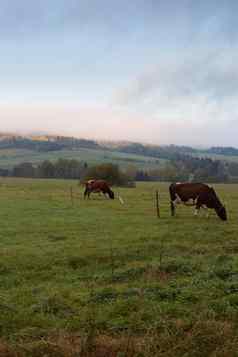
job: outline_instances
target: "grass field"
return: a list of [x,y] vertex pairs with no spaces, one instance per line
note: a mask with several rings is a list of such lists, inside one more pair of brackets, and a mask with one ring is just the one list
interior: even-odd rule
[[158,165],[164,164],[167,160],[161,159],[148,157],[141,155],[130,154],[119,152],[112,151],[108,150],[98,150],[82,148],[75,150],[62,150],[46,152],[42,152],[30,150],[22,149],[0,149],[0,168],[10,168],[23,162],[30,162],[34,164],[38,164],[45,160],[55,161],[60,158],[67,159],[74,159],[91,164],[98,164],[103,162],[108,163],[112,163],[117,164],[123,167],[132,164],[139,168],[148,169],[158,168]]
[[[133,189],[118,189],[126,204],[121,205],[119,200],[106,200],[96,194],[88,201],[82,199],[83,188],[78,186],[76,181],[11,179],[1,178],[0,183],[0,255],[0,356],[113,356],[137,356],[202,357],[206,356],[227,357],[237,356],[238,342],[238,185],[215,185],[218,194],[227,204],[229,221],[223,222],[213,213],[208,220],[205,216],[194,217],[191,208],[179,207],[175,218],[170,217],[168,191],[168,184],[147,183],[139,184]],[[156,188],[160,191],[161,219],[156,218],[154,198]],[[72,205],[69,193],[72,185],[75,197]]]

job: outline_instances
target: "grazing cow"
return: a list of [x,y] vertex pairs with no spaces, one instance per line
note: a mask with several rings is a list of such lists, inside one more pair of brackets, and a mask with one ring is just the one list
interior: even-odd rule
[[171,184],[169,188],[171,203],[171,215],[174,216],[175,214],[175,210],[176,204],[182,203],[186,205],[195,206],[195,214],[197,214],[201,207],[207,208],[214,209],[219,218],[225,221],[227,220],[227,215],[225,207],[222,204],[216,194],[215,190],[211,187],[205,184],[201,183],[191,183],[175,183]]
[[85,185],[84,198],[88,197],[89,198],[91,193],[100,192],[98,193],[102,192],[106,197],[106,193],[112,199],[114,199],[114,193],[110,188],[108,184],[105,180],[88,180]]

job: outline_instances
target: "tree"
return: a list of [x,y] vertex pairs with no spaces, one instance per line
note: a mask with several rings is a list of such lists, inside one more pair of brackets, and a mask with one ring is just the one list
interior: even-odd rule
[[108,163],[106,164],[102,164],[88,168],[83,178],[83,181],[86,181],[90,179],[103,179],[107,181],[110,185],[131,186],[131,182],[133,182],[126,174],[119,170],[119,169],[118,165]]
[[44,160],[38,167],[38,177],[45,178],[54,178],[55,176],[55,169],[54,164],[47,160]]
[[25,162],[25,163],[20,164],[14,167],[13,170],[13,176],[20,177],[34,177],[35,175],[35,169],[32,164],[32,163]]

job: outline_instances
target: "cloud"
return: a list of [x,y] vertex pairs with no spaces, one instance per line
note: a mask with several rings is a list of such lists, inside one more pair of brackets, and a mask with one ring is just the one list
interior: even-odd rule
[[127,84],[125,88],[117,91],[114,95],[115,102],[122,105],[132,105],[139,101],[145,100],[151,96],[155,96],[155,101],[159,96],[170,97],[181,97],[199,95],[203,93],[210,97],[221,99],[238,94],[238,48],[230,48],[225,46],[221,48],[209,50],[205,49],[197,51],[193,47],[192,51],[184,51],[184,53],[178,53],[173,58],[164,58],[157,64],[146,70],[142,73],[133,81]]
[[[220,129],[224,122],[238,121],[238,52],[236,48],[230,48],[225,46],[222,48],[208,49],[191,51],[184,53],[176,54],[176,57],[164,59],[151,69],[141,74],[124,88],[114,93],[112,101],[120,108],[124,108],[133,109],[150,117],[157,121],[164,127],[164,122],[174,123],[171,127],[175,129],[178,137],[173,137],[172,142],[191,141],[193,129],[200,132],[200,141],[208,142],[206,133],[210,133],[212,141],[212,127]],[[224,130],[222,138],[222,131],[217,134],[222,143],[227,142],[225,136],[226,132],[228,136],[228,130]],[[185,132],[190,132],[188,141]],[[180,131],[178,123],[184,128]],[[194,137],[194,143],[199,141]],[[205,136],[201,134],[203,129]]]

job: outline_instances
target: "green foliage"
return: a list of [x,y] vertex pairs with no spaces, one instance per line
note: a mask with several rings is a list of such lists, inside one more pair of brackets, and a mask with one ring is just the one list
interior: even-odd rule
[[57,178],[74,179],[77,178],[78,180],[87,167],[87,163],[82,163],[79,161],[74,159],[70,160],[60,158],[56,162],[52,162],[48,160],[45,160],[38,165],[34,167],[32,163],[24,163],[14,166],[13,170],[9,170],[8,175],[3,175],[5,176],[37,178]]
[[86,181],[92,179],[101,179],[105,180],[111,185],[125,186],[129,185],[130,187],[130,182],[132,182],[132,178],[128,176],[123,172],[119,169],[118,165],[112,164],[102,164],[100,165],[89,167],[85,174],[82,181]]
[[98,165],[90,166],[85,162],[83,163],[74,159],[69,160],[60,158],[55,162],[46,160],[36,166],[31,163],[24,162],[16,166],[8,172],[2,171],[3,176],[50,178],[63,178],[72,179],[84,176],[84,180],[94,178],[107,180],[110,184],[125,185],[135,180],[142,181],[186,181],[192,176],[193,181],[210,182],[226,182],[230,179],[234,180],[234,174],[236,174],[236,169],[235,162],[225,166],[222,162],[209,159],[203,159],[188,157],[184,157],[176,161],[172,160],[163,166],[158,166],[158,168],[145,171],[139,170],[134,166],[131,165],[121,170],[117,164],[105,163]]

